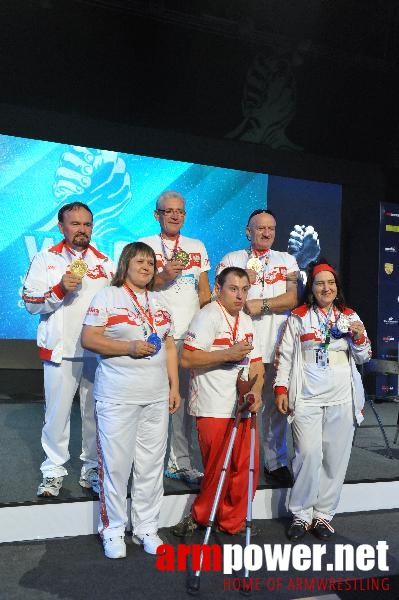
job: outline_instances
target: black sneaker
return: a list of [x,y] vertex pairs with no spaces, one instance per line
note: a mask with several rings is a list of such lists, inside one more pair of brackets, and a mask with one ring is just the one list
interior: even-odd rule
[[[258,537],[261,533],[260,529],[256,526],[252,520],[251,529],[251,539],[254,537]],[[247,528],[245,523],[244,526],[234,535],[238,535],[241,537],[246,537],[246,532]]]
[[195,521],[191,515],[189,515],[184,518],[177,524],[171,527],[171,533],[177,537],[183,537],[192,535],[199,527],[199,524]]
[[297,541],[304,537],[306,533],[310,528],[310,524],[302,520],[295,516],[287,532],[287,536],[290,541]]
[[326,540],[330,538],[335,532],[334,528],[330,524],[327,520],[320,518],[315,518],[312,523],[312,530],[315,535],[321,540]]
[[267,482],[268,479],[272,483],[277,483],[284,487],[292,487],[293,483],[293,479],[291,474],[287,466],[283,466],[270,472],[265,466],[264,471]]

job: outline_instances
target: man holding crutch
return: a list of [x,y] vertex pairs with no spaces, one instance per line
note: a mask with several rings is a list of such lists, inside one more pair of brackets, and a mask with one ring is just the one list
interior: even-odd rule
[[225,255],[217,267],[216,274],[226,267],[235,266],[244,268],[249,275],[251,286],[246,305],[246,309],[252,318],[264,365],[266,378],[263,392],[264,412],[262,416],[264,432],[264,453],[266,481],[286,487],[292,485],[292,477],[287,465],[288,463],[286,435],[287,431],[287,422],[277,410],[274,402],[273,383],[275,377],[274,356],[277,344],[290,310],[298,304],[297,285],[299,270],[295,257],[286,252],[280,252],[273,249],[276,230],[276,219],[271,211],[259,208],[251,213],[247,223],[246,234],[250,244],[249,248],[231,252]]
[[[242,379],[257,377],[252,389],[253,401],[249,409],[252,413],[260,410],[264,370],[261,355],[254,347],[254,331],[251,318],[242,311],[250,286],[246,270],[231,266],[220,273],[215,284],[216,300],[200,310],[192,321],[185,339],[181,359],[182,366],[192,370],[189,398],[190,413],[196,416],[196,424],[204,469],[204,476],[199,494],[193,503],[190,514],[172,528],[172,533],[180,537],[189,535],[201,525],[207,524],[220,477],[237,407],[237,375],[243,368]],[[239,425],[230,461],[216,514],[219,530],[233,534],[244,531],[247,511],[247,498],[243,490],[247,489],[250,448],[250,419],[244,417]],[[259,467],[257,446],[255,450],[254,487],[256,491]]]

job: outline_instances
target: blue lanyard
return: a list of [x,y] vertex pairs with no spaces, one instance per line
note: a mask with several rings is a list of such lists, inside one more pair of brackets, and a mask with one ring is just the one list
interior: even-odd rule
[[319,328],[322,336],[322,342],[321,347],[327,350],[330,343],[331,338],[330,329],[328,325],[329,321],[331,321],[331,318],[333,310],[333,306],[332,304],[325,318],[319,307],[314,307],[318,320],[319,324]]

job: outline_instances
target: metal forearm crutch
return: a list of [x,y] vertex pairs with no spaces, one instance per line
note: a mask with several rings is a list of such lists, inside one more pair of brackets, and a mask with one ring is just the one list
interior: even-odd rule
[[[225,479],[227,470],[230,463],[233,448],[239,425],[243,412],[247,410],[252,403],[253,399],[251,396],[244,400],[245,395],[249,392],[255,382],[256,377],[248,381],[241,380],[241,376],[243,369],[238,373],[237,384],[239,395],[236,414],[227,449],[218,484],[211,510],[203,542],[203,545],[207,545],[209,540],[221,494]],[[201,550],[199,568],[191,577],[188,583],[187,590],[189,594],[194,595],[198,593],[200,588],[200,581],[203,559],[203,553]]]
[[[247,512],[246,521],[246,533],[245,548],[250,545],[251,538],[252,522],[253,485],[254,480],[255,458],[256,432],[256,425],[257,417],[256,413],[251,413],[250,434],[250,457],[249,461],[248,484]],[[249,571],[247,567],[244,568],[244,580],[240,590],[242,594],[249,595],[250,591],[250,586],[245,584],[249,578]]]

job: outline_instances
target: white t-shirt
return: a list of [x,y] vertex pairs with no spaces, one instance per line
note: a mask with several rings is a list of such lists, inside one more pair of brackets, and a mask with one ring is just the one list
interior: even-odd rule
[[[257,275],[255,283],[251,285],[248,295],[248,300],[255,299],[272,298],[284,294],[286,290],[287,273],[299,271],[295,257],[286,252],[270,250],[267,264],[261,259],[263,269]],[[281,313],[274,313],[259,316],[252,318],[262,357],[263,363],[273,363],[276,349],[282,331],[282,327],[289,314],[288,310]],[[224,268],[234,266],[246,269],[247,263],[252,256],[250,249],[244,249],[229,253],[224,256],[217,267],[216,274],[220,273]]]
[[[199,308],[198,285],[200,274],[209,270],[210,266],[208,255],[204,245],[201,241],[180,235],[178,249],[182,250],[189,254],[190,261],[179,277],[165,285],[163,289],[156,292],[164,304],[168,307],[173,319],[176,339],[183,339],[185,335],[191,320]],[[159,234],[142,238],[139,240],[152,247],[156,255],[158,272],[162,272],[166,262],[172,258],[175,246],[175,242],[171,240],[163,240]]]
[[[112,403],[137,404],[147,404],[167,399],[169,394],[169,385],[166,364],[166,356],[165,343],[167,336],[173,336],[173,327],[170,313],[159,301],[153,292],[148,292],[149,307],[152,314],[157,335],[161,338],[162,342],[161,348],[158,353],[150,357],[142,358],[134,358],[130,356],[101,356],[95,379],[94,394],[96,400]],[[87,313],[84,324],[92,326],[106,326],[105,335],[113,339],[126,341],[146,340],[151,332],[151,328],[135,306],[127,291],[122,287],[111,286],[100,291],[93,299]],[[141,306],[146,307],[146,299],[145,294],[136,294]]]
[[[247,379],[250,362],[262,360],[255,341],[253,324],[251,318],[241,311],[239,317],[235,341],[246,340],[254,346],[254,350],[239,363],[226,363],[212,368],[192,369],[191,373],[189,399],[189,413],[195,416],[227,418],[235,416],[235,411],[237,396],[236,385],[238,372],[244,367],[242,378]],[[208,352],[227,349],[233,345],[233,333],[235,325],[235,318],[222,310],[215,300],[204,307],[196,314],[189,327],[184,343],[184,348],[191,350],[202,350]]]

